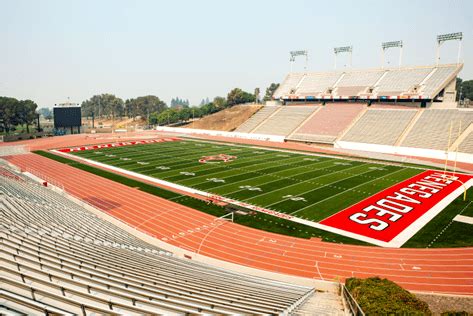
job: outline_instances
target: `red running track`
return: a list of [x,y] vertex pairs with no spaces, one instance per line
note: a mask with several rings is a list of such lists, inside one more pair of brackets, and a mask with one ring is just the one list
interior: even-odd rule
[[5,157],[19,167],[32,169],[63,184],[65,189],[73,195],[92,204],[103,211],[153,236],[178,247],[222,260],[266,270],[311,278],[330,280],[342,279],[354,276],[358,277],[379,276],[388,278],[398,283],[407,289],[418,291],[473,295],[473,248],[431,249],[390,249],[374,247],[333,244],[314,239],[308,240],[270,233],[224,221],[214,221],[214,217],[201,212],[74,168],[34,154]]

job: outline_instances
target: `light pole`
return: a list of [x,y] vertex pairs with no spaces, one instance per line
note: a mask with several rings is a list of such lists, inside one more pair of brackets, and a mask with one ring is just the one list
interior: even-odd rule
[[290,54],[290,62],[291,74],[293,71],[293,65],[297,56],[305,56],[305,64],[304,69],[305,73],[307,71],[308,63],[308,51],[306,50],[301,50],[297,51],[291,51]]
[[460,63],[461,52],[462,44],[462,40],[463,36],[462,32],[456,32],[458,33],[453,33],[438,35],[437,38],[437,47],[436,60],[436,64],[438,65],[440,61],[440,48],[442,44],[448,41],[454,40],[458,40],[459,42],[457,59],[457,63]]
[[403,43],[402,41],[392,41],[390,42],[383,42],[381,46],[382,46],[382,50],[381,52],[382,56],[381,58],[382,60],[381,67],[384,68],[385,56],[385,51],[390,48],[396,48],[396,47],[400,48],[399,53],[399,67],[401,67],[402,63]]
[[352,56],[353,46],[346,46],[342,47],[338,47],[334,48],[334,58],[335,56],[334,65],[334,69],[338,68],[337,67],[337,60],[338,54],[343,53],[349,53],[349,66],[351,69],[352,65]]

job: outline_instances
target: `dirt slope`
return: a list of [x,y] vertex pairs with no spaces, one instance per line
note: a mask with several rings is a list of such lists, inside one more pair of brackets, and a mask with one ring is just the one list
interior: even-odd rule
[[201,129],[213,130],[228,131],[232,131],[244,122],[262,107],[261,105],[238,105],[213,114],[196,121],[183,127]]

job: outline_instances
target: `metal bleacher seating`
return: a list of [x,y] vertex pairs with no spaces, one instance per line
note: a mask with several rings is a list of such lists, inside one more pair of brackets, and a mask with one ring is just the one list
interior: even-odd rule
[[460,152],[473,154],[473,132],[470,132],[463,141],[459,144],[458,151]]
[[263,107],[235,130],[235,132],[248,133],[249,133],[270,116],[277,110],[279,109],[279,107],[273,106],[266,106],[264,107]]
[[348,69],[343,71],[322,72],[290,73],[272,96],[276,99],[292,100],[297,99],[303,99],[307,97],[318,98],[337,98],[341,99],[355,97],[403,97],[407,98],[420,96],[424,99],[434,99],[455,77],[462,70],[463,64],[447,64],[446,65],[388,68],[357,70]]
[[[404,140],[400,145],[406,147],[426,148],[429,149],[446,150],[455,140],[458,137],[460,128],[460,133],[464,131],[473,121],[473,111],[469,110],[449,109],[426,109],[416,122]],[[451,127],[452,133],[450,133],[450,128]]]
[[422,82],[433,69],[434,68],[421,68],[403,69],[388,71],[383,78],[379,82],[375,91],[377,95],[385,96],[389,96],[400,95],[406,92],[411,88],[416,85],[420,85]]
[[454,75],[457,68],[456,66],[448,65],[450,66],[439,67],[435,68],[435,72],[433,72],[431,76],[424,82],[424,87],[421,92],[421,95],[428,97],[432,95],[435,95],[447,80],[451,79]]
[[299,126],[306,119],[318,108],[314,106],[282,106],[280,110],[270,117],[262,124],[255,129],[252,133],[261,134],[265,134],[287,136]]
[[304,76],[304,73],[290,73],[285,79],[275,93],[279,95],[293,94],[291,93],[295,91],[298,85]]
[[346,141],[378,144],[389,145],[394,145],[416,114],[418,110],[402,110],[372,109],[368,109],[358,120],[342,138],[341,140]]
[[88,315],[97,314],[113,315],[117,314],[136,315],[167,314],[288,314],[313,295],[314,289],[228,271],[191,261],[175,257],[170,253],[145,242],[74,203],[62,195],[20,176],[16,178],[0,174],[0,206],[1,276],[0,305],[10,310],[29,315],[74,314]]
[[356,96],[365,91],[369,87],[373,87],[383,74],[385,72],[381,70],[371,70],[373,71],[351,72],[347,72],[336,85],[337,89],[335,91],[335,95],[346,96]]
[[316,96],[321,93],[323,93],[334,85],[341,75],[341,72],[329,72],[325,73],[307,73],[300,83],[297,90],[297,94],[303,96]]
[[325,143],[333,143],[337,138],[351,123],[360,113],[365,108],[365,104],[336,104],[328,104],[322,107],[315,114],[296,130],[297,131],[288,138],[292,140]]

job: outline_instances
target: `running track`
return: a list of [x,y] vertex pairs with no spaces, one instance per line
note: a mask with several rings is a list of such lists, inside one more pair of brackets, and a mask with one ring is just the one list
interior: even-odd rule
[[393,249],[335,244],[323,242],[317,239],[307,240],[265,232],[225,221],[214,222],[214,217],[195,210],[120,184],[34,154],[5,157],[11,162],[22,168],[33,169],[63,184],[66,190],[73,195],[86,201],[107,213],[155,237],[182,248],[215,258],[261,269],[311,278],[330,280],[342,279],[353,276],[360,277],[376,276],[386,277],[411,290],[430,292],[473,295],[473,248],[435,249]]

